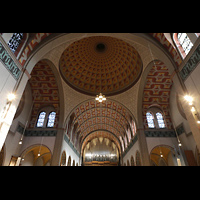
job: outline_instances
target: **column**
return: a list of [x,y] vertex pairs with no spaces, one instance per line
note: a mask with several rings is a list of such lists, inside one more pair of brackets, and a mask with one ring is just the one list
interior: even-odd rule
[[64,140],[64,136],[65,132],[64,129],[61,129],[57,131],[56,139],[54,147],[52,159],[51,164],[51,166],[59,166],[60,164],[61,153],[63,141]]
[[144,131],[144,129],[137,129],[137,134],[139,145],[141,157],[143,167],[144,166],[150,166],[150,160],[147,144],[146,137]]

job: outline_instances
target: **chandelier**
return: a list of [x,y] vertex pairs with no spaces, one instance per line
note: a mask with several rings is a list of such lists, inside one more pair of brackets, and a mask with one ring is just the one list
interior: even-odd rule
[[96,96],[95,100],[101,102],[106,100],[105,95],[101,95],[103,94],[101,92],[100,94]]

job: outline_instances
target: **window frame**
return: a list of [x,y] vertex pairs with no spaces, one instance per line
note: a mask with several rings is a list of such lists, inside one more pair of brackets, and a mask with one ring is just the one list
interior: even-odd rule
[[[49,112],[46,125],[47,128],[53,128],[55,124],[56,114],[56,112],[54,111],[50,111],[52,112]],[[53,113],[55,113],[53,121],[53,126],[48,126],[49,122],[49,118],[50,120],[49,116]]]
[[194,45],[189,36],[186,32],[185,35],[186,33],[186,37],[185,36],[184,41],[185,39],[187,36],[190,42],[191,45],[192,43],[192,46],[188,52],[186,53],[183,47],[183,42],[182,45],[178,37],[179,36],[177,35],[181,33],[174,33],[173,36],[173,41],[177,50],[180,55],[181,55],[182,59],[186,59],[185,58],[189,53]]
[[[149,108],[146,113],[146,121],[147,119],[147,114],[148,112],[152,114],[153,116],[154,124],[154,128],[149,127],[148,122],[147,120],[147,123],[148,129],[166,129],[167,128],[167,124],[165,118],[164,112],[159,108],[155,106],[154,106],[150,108]],[[157,117],[157,115],[155,114],[160,113],[162,115],[164,126],[163,128],[161,127],[160,127]]]
[[[146,112],[146,116],[147,124],[149,129],[153,129],[156,128],[155,120],[154,113],[150,112],[152,111],[148,111]],[[150,127],[149,124],[147,117],[147,113],[151,114],[151,115],[153,119],[152,119],[154,127]]]
[[[45,123],[46,113],[45,111],[41,111],[40,113],[39,111],[39,114],[37,118],[36,127],[38,128],[42,128],[43,127]],[[42,126],[38,126],[38,123],[40,119],[40,117],[43,112],[44,114],[44,118],[41,119],[43,119]],[[41,123],[41,122],[40,121],[40,123]]]
[[[159,112],[156,112],[155,116],[156,114],[156,118],[159,128],[161,129],[166,128],[166,126],[163,115],[162,113],[158,111]],[[160,125],[159,120],[157,114],[159,113],[162,117],[162,121],[164,122],[162,122],[164,125],[164,127],[160,127]]]
[[[51,106],[46,107],[41,109],[40,110],[38,113],[35,125],[35,128],[55,128],[56,117],[56,113],[55,109]],[[49,127],[47,126],[48,124],[49,115],[53,112],[55,112],[55,116],[54,125],[51,127]],[[46,113],[45,118],[43,124],[43,126],[39,127],[37,126],[40,115],[40,113],[41,113],[44,112]]]

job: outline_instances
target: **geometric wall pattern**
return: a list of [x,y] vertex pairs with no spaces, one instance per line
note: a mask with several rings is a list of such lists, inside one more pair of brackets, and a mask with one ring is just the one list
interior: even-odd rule
[[149,107],[153,105],[158,105],[156,106],[160,107],[164,114],[167,128],[170,129],[172,128],[172,124],[169,112],[169,105],[170,91],[172,84],[172,80],[170,79],[170,75],[168,71],[168,69],[163,62],[159,61],[155,61],[155,63],[149,72],[148,76],[147,76],[143,94],[143,117],[144,127],[148,129],[148,126],[146,118],[146,113]]
[[55,76],[53,72],[47,63],[43,60],[37,63],[33,69],[31,73],[31,78],[29,81],[31,87],[32,93],[33,106],[32,110],[31,119],[30,121],[29,128],[34,128],[36,125],[36,121],[39,113],[38,113],[41,108],[48,106],[52,106],[55,108],[56,116],[54,126],[56,129],[58,125],[59,115],[59,92],[58,87]]

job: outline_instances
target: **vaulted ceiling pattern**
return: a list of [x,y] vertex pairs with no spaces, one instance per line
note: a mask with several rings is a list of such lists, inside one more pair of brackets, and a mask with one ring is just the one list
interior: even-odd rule
[[123,106],[119,103],[109,99],[108,99],[104,102],[100,103],[94,100],[87,101],[76,107],[73,111],[72,115],[74,116],[73,120],[68,123],[68,130],[70,125],[70,127],[77,127],[75,128],[71,128],[72,135],[73,139],[72,139],[75,143],[75,137],[82,144],[85,138],[91,133],[97,131],[106,131],[115,136],[120,142],[121,138],[124,142],[123,146],[124,145],[126,145],[127,141],[127,132],[128,128],[132,132],[131,124],[133,117],[129,110]]

